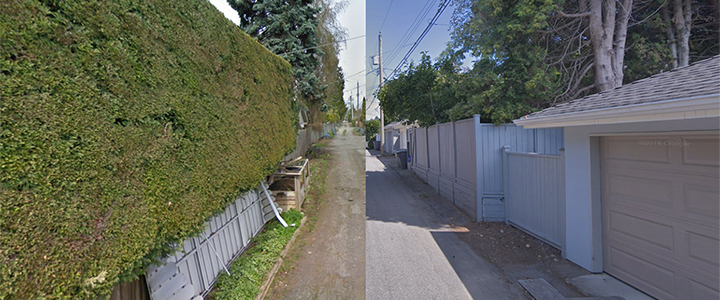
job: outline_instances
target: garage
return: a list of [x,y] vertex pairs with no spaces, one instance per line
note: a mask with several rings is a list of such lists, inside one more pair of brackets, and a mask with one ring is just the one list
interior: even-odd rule
[[693,133],[660,133],[642,136],[628,135],[600,137],[599,143],[602,220],[602,262],[604,271],[658,299],[718,299],[719,266],[720,182],[719,174],[720,140],[718,132],[697,132]]
[[606,273],[647,294],[659,299],[720,299],[720,229],[720,77],[720,56],[711,58],[627,84],[612,90],[590,95],[535,112],[513,122],[525,128],[562,128],[564,133],[565,214],[563,256],[579,266],[598,275]]

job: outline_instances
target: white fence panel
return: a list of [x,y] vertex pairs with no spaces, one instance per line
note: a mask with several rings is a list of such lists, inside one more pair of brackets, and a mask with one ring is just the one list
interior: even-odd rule
[[545,155],[529,153],[508,152],[506,154],[506,167],[505,200],[506,217],[508,222],[545,241],[557,248],[562,249],[564,237],[564,173],[563,157],[559,155]]
[[177,252],[164,259],[162,266],[153,266],[148,269],[146,277],[152,300],[167,299],[189,299],[186,295],[205,297],[210,290],[218,275],[226,270],[230,265],[248,246],[252,237],[258,234],[266,222],[275,217],[270,207],[270,199],[266,198],[260,187],[258,190],[250,191],[239,198],[233,203],[226,207],[225,211],[213,217],[206,223],[205,230],[198,236],[185,240]]

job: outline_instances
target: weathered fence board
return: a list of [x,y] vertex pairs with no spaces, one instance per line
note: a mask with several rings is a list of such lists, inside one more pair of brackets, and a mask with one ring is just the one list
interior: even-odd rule
[[327,123],[329,124],[324,124],[320,127],[315,125],[309,125],[303,129],[298,130],[296,138],[296,146],[293,152],[292,152],[285,157],[284,160],[290,160],[304,155],[313,143],[323,138],[326,134],[331,133],[336,134],[337,130],[337,125],[333,123]]

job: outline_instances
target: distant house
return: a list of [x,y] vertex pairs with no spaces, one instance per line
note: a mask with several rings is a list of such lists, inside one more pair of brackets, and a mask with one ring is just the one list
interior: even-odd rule
[[540,111],[513,121],[524,128],[563,128],[565,149],[565,257],[592,272],[606,272],[659,299],[718,299],[720,247],[720,55],[697,63],[628,84],[613,90],[592,95]]
[[407,129],[412,128],[418,126],[415,124],[411,124],[406,120],[390,123],[384,126],[385,134],[385,152],[391,155],[395,151],[401,149],[408,149],[408,133]]

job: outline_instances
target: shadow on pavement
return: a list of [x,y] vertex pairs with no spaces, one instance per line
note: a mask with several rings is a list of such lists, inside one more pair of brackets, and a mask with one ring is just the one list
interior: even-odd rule
[[428,185],[423,182],[410,170],[400,168],[395,156],[375,157],[377,159],[366,159],[366,220],[390,223],[399,223],[426,229],[472,298],[477,299],[528,299],[523,290],[518,284],[510,281],[498,267],[479,256],[464,242],[459,237],[463,230],[468,231],[465,227],[472,219],[463,213],[449,201],[444,199]]

